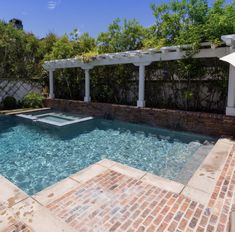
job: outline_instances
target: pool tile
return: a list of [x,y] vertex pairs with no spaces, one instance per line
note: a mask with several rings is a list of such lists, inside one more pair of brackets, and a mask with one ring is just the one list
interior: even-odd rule
[[28,195],[12,183],[4,177],[2,176],[0,176],[0,187],[1,185],[0,192],[0,204],[1,204],[7,207],[11,207],[15,204],[19,202],[28,197]]
[[63,180],[43,190],[32,196],[33,199],[37,200],[40,204],[45,205],[46,205],[53,201],[57,198],[77,187],[79,184],[78,182],[70,178],[67,178]]
[[104,172],[108,169],[100,165],[95,164],[90,166],[89,167],[82,170],[73,175],[70,176],[70,178],[77,181],[81,183],[87,182],[87,181]]

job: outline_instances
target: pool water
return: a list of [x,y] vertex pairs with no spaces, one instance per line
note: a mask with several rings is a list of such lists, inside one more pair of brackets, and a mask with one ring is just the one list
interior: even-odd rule
[[[33,122],[29,122],[12,116],[2,116],[0,119],[0,174],[6,177],[26,192],[31,195],[84,168],[102,159],[110,159],[116,161],[174,180],[180,181],[184,168],[196,157],[197,162],[193,160],[193,168],[190,167],[190,171],[196,169],[206,154],[198,151],[203,148],[211,148],[215,140],[214,138],[188,133],[175,132],[175,131],[150,127],[146,126],[115,121],[96,119],[84,122],[71,126],[62,129],[48,126],[46,127]],[[194,173],[190,173],[186,179],[190,177]]]

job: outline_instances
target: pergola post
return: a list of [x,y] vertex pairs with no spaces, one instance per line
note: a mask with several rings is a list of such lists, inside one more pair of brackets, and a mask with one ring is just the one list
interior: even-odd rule
[[145,108],[145,66],[149,65],[152,62],[147,62],[149,63],[136,63],[133,65],[139,66],[139,81],[138,94],[137,107],[143,108],[144,106]]
[[139,85],[138,96],[137,107],[145,107],[145,97],[144,99],[145,91],[145,66],[141,64],[139,67]]
[[90,92],[90,76],[89,69],[85,69],[85,95],[84,100],[85,102],[89,102],[91,101]]
[[49,70],[49,97],[50,99],[54,99],[55,95],[54,97],[54,84],[53,71],[55,70]]
[[89,102],[91,101],[90,92],[90,69],[94,68],[92,67],[94,66],[86,65],[85,67],[85,64],[82,68],[85,72],[85,91],[84,102]]
[[234,66],[230,64],[229,73],[229,78],[228,91],[228,95],[226,111],[226,115],[228,115],[235,116],[235,68]]

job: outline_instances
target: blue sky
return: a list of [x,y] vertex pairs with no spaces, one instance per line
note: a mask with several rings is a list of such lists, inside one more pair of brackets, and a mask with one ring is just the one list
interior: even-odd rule
[[150,6],[151,2],[159,3],[164,0],[0,0],[0,18],[8,22],[12,18],[18,18],[22,20],[24,25],[24,29],[28,32],[32,32],[39,37],[43,37],[49,32],[53,32],[60,35],[71,32],[74,28],[78,28],[82,32],[89,32],[89,35],[96,36],[101,32],[106,30],[108,25],[117,17],[130,19],[135,18],[143,25],[148,26],[154,23],[154,18]]

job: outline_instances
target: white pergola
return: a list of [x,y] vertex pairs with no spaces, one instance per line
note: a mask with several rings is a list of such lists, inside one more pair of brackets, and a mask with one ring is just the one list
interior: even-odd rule
[[[145,107],[145,66],[149,66],[152,62],[161,61],[167,61],[183,59],[185,57],[187,49],[191,46],[189,45],[183,45],[179,46],[163,47],[159,49],[151,49],[131,51],[116,53],[112,53],[100,55],[93,57],[89,63],[83,62],[81,58],[75,58],[55,60],[48,61],[44,62],[43,66],[49,73],[49,98],[54,99],[53,73],[56,69],[73,68],[78,67],[82,68],[85,72],[85,91],[84,102],[91,102],[90,91],[90,75],[89,70],[97,66],[109,65],[122,64],[133,64],[139,67],[139,81],[138,96],[137,107]],[[219,47],[215,48],[209,43],[202,43],[200,49],[198,53],[194,55],[194,58],[212,58],[214,57],[221,58],[231,53],[235,52],[235,35],[227,35],[221,37],[224,42],[223,47]],[[226,111],[226,114],[235,116],[235,67],[230,64],[229,78],[228,99]]]

